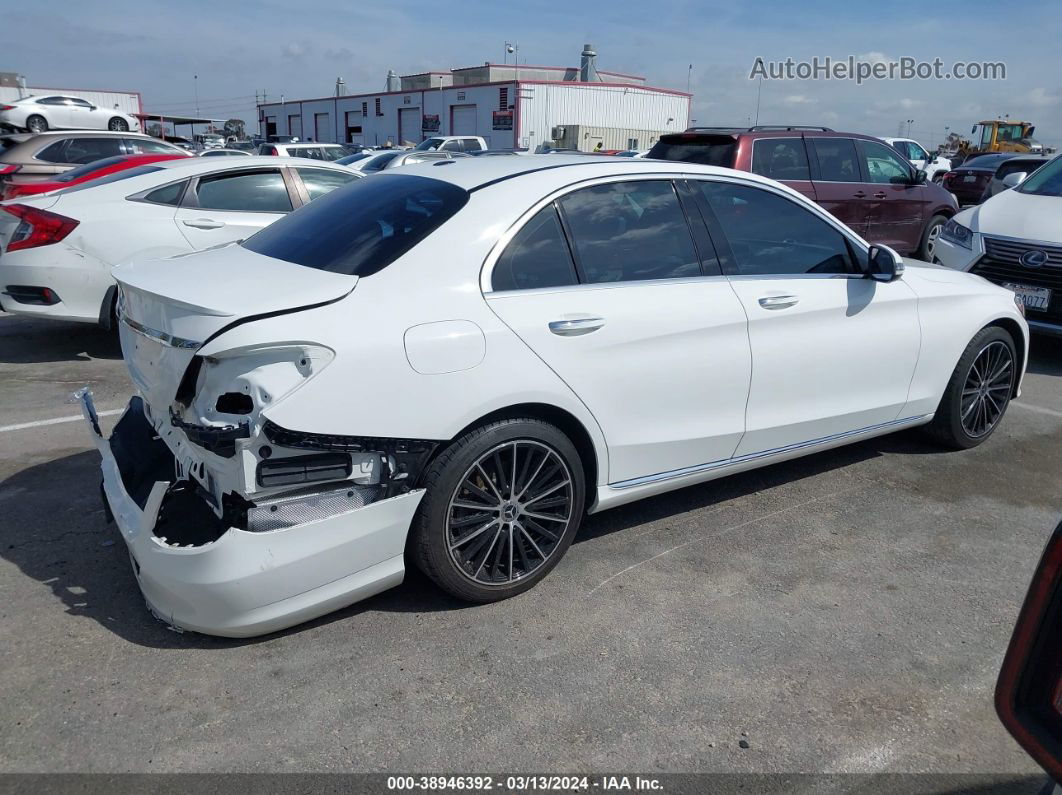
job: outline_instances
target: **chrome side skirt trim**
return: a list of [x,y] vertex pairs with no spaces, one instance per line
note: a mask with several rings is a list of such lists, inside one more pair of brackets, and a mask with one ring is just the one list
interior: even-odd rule
[[679,478],[764,458],[781,455],[798,450],[824,445],[843,439],[884,430],[895,426],[914,425],[932,418],[932,413],[895,420],[795,444],[679,469],[608,484],[610,489],[621,490]]

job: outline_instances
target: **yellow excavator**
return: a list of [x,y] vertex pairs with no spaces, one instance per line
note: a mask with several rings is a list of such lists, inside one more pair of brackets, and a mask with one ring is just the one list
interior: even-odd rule
[[1035,127],[1030,123],[1005,119],[980,121],[971,128],[971,140],[961,139],[958,146],[957,159],[961,162],[978,155],[996,152],[1043,153],[1043,146],[1033,138]]

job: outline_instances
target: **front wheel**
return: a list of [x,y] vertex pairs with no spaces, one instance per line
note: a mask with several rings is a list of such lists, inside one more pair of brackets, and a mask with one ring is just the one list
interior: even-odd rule
[[108,129],[112,131],[120,131],[124,132],[129,130],[129,125],[127,121],[119,117],[113,117],[108,124]]
[[977,333],[960,358],[942,398],[933,421],[926,428],[929,434],[946,446],[956,449],[968,449],[983,443],[998,427],[1008,407],[1018,375],[1018,362],[1013,338],[1001,327],[988,327]]
[[558,428],[534,418],[501,420],[470,431],[450,445],[429,467],[424,480],[426,491],[411,530],[411,555],[419,568],[440,587],[458,598],[481,603],[502,600],[526,591],[546,577],[564,555],[581,522],[585,503],[584,473],[579,456],[572,442]]
[[935,215],[930,220],[923,233],[919,249],[917,254],[918,258],[926,262],[934,263],[935,250],[942,230],[948,219],[941,215]]
[[27,130],[32,133],[37,134],[42,133],[47,131],[49,126],[47,121],[43,116],[37,115],[32,115],[27,119],[26,124]]

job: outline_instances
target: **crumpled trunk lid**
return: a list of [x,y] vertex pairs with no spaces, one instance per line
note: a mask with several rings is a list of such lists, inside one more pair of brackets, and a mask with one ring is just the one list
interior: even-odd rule
[[296,265],[256,254],[231,243],[224,246],[190,254],[120,266],[111,270],[122,291],[120,332],[123,354],[132,379],[155,412],[171,404],[190,361],[204,342],[233,324],[292,311],[299,311],[338,300],[353,291],[357,278]]

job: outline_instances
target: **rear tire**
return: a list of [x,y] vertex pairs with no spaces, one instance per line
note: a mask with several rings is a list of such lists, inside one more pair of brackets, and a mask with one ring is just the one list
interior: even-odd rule
[[933,420],[925,429],[930,436],[943,445],[952,449],[969,449],[979,445],[989,438],[1000,424],[1009,404],[1017,375],[1018,361],[1012,336],[1000,327],[990,326],[979,331],[968,345],[956,366],[943,395]]
[[948,220],[945,216],[939,215],[935,215],[930,220],[923,233],[919,249],[918,248],[917,257],[922,260],[930,263],[934,262],[935,249],[941,230]]
[[129,130],[129,125],[127,121],[119,117],[113,117],[108,124],[108,129],[112,131],[120,131],[124,132]]
[[577,450],[567,436],[553,426],[538,419],[524,418],[497,421],[470,431],[452,443],[431,464],[424,476],[425,493],[411,527],[409,551],[414,564],[441,588],[459,599],[480,603],[503,600],[526,591],[546,577],[564,555],[583,518],[585,502],[584,472]]
[[37,115],[32,115],[26,119],[26,127],[29,132],[36,134],[46,132],[49,128],[48,122],[43,116]]

